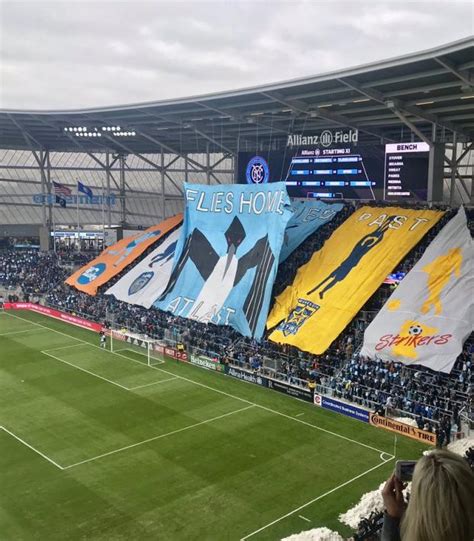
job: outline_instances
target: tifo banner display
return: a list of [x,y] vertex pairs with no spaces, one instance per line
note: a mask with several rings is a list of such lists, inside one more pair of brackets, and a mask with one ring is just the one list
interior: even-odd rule
[[403,280],[365,331],[361,355],[412,364],[423,365],[437,371],[450,372],[457,358],[462,351],[463,344],[474,328],[474,245],[468,228],[464,209],[460,208],[456,216],[449,221],[430,244],[421,258]]
[[122,240],[111,246],[102,252],[99,256],[77,271],[65,281],[66,283],[82,291],[91,295],[95,295],[99,287],[106,283],[131,263],[138,257],[149,247],[182,222],[182,215],[177,215],[167,219],[155,226],[150,227],[139,234]]
[[345,206],[342,203],[328,204],[322,201],[306,201],[298,200],[292,202],[293,215],[290,219],[286,228],[284,242],[281,251],[279,261],[281,263],[310,235],[322,226],[333,219],[336,214]]
[[314,396],[314,404],[318,406],[356,419],[364,422],[369,423],[369,411],[351,404],[344,402],[322,395],[315,393]]
[[380,416],[374,413],[370,413],[369,420],[371,424],[379,428],[382,428],[399,434],[404,435],[416,440],[427,444],[436,445],[436,434],[422,430],[414,426],[403,423],[387,417]]
[[290,203],[284,183],[248,186],[244,185],[216,186],[198,185],[185,183],[186,210],[181,236],[176,249],[173,271],[168,285],[154,306],[177,315],[206,323],[211,322],[218,325],[230,325],[246,336],[262,337],[286,225],[291,216]]
[[356,211],[333,233],[320,250],[313,255],[309,262],[299,269],[293,284],[278,296],[267,323],[268,329],[277,326],[270,336],[274,342],[291,344],[303,350],[318,354],[323,354],[400,261],[440,219],[444,213],[440,211],[407,209],[396,207],[371,207],[365,206]]
[[105,293],[109,295],[113,295],[119,300],[132,304],[140,305],[146,308],[150,308],[154,302],[164,290],[169,281],[172,269],[175,249],[181,233],[181,227],[174,231],[154,250],[134,267],[110,288]]
[[71,324],[97,332],[99,332],[103,329],[102,325],[71,314],[62,312],[39,304],[18,302],[16,303],[3,303],[4,310],[12,309],[27,310],[39,313],[65,322]]

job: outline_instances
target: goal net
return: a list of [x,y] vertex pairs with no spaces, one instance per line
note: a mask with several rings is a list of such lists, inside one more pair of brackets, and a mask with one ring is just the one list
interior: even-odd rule
[[163,347],[159,341],[151,339],[145,335],[131,333],[124,329],[120,330],[110,329],[109,333],[110,347],[110,351],[130,358],[145,363],[150,366],[158,364],[163,364]]

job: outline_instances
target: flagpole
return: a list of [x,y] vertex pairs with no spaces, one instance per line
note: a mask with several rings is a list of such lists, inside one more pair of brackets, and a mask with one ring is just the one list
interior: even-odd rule
[[[55,232],[56,234],[55,228],[56,230],[55,223],[55,207],[56,195],[55,195],[52,203],[52,207],[51,215],[52,219],[53,239],[53,250],[55,254],[56,252],[56,237]],[[50,191],[50,196],[52,195]]]
[[104,185],[104,181],[102,177],[102,225],[103,242],[102,246],[102,250],[106,249],[105,248],[105,215],[104,200],[105,196]]
[[80,251],[80,228],[79,207],[79,185],[77,179],[76,180],[76,189],[77,193],[76,198],[76,202],[77,222],[77,233],[78,251]]

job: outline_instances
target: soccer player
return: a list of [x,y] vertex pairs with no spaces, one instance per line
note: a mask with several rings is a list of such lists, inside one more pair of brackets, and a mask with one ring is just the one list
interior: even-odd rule
[[100,347],[105,349],[106,347],[106,336],[104,331],[100,331]]

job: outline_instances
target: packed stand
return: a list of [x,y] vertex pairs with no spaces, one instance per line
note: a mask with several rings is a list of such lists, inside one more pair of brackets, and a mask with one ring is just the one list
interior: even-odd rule
[[[181,342],[193,349],[228,364],[235,364],[245,369],[299,386],[307,386],[380,412],[407,415],[415,418],[419,427],[445,434],[460,427],[460,412],[472,410],[474,342],[472,338],[466,342],[463,352],[449,376],[421,368],[408,367],[399,363],[384,363],[361,358],[358,353],[365,329],[393,291],[393,286],[382,285],[366,304],[340,337],[335,341],[324,355],[313,355],[288,345],[280,345],[263,338],[259,340],[245,338],[229,327],[199,323],[160,311],[127,304],[103,293],[130,269],[125,269],[94,296],[86,295],[62,282],[71,273],[66,271],[68,264],[84,264],[94,256],[74,253],[9,252],[0,253],[0,284],[21,285],[23,294],[44,294],[46,303],[62,310],[84,316],[90,319],[174,343]],[[346,205],[333,221],[322,227],[312,235],[280,266],[273,294],[277,294],[291,283],[298,268],[309,260],[314,251],[318,250],[336,227],[353,211],[353,206]],[[401,263],[397,270],[408,272],[440,229],[452,215],[452,211],[442,219]],[[474,225],[472,212],[468,215],[470,226]],[[141,257],[146,256],[154,247],[150,247]]]

